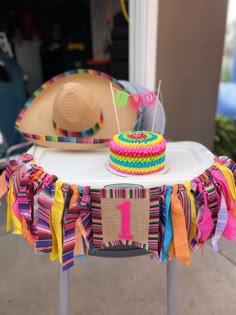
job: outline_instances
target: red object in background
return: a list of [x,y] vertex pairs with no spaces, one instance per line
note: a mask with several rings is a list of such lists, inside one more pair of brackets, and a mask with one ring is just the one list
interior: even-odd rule
[[94,59],[90,59],[86,61],[86,64],[89,65],[93,66],[96,65],[110,64],[111,63],[111,59],[98,60]]
[[86,65],[88,68],[93,69],[97,71],[103,72],[107,74],[110,74],[111,59],[97,59],[91,58],[93,59],[86,60]]
[[25,9],[20,11],[19,12],[19,20],[20,28],[22,32],[24,38],[30,39],[34,39],[35,38],[40,39],[42,38],[42,34],[40,30],[37,27],[34,22],[36,19],[32,11]]

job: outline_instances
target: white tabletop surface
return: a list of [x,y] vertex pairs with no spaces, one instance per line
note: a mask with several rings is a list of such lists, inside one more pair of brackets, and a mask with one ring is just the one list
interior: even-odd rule
[[93,151],[64,151],[56,149],[37,146],[33,146],[27,153],[33,154],[35,162],[39,165],[43,167],[45,171],[51,174],[55,174],[59,179],[66,183],[74,183],[80,185],[87,185],[93,188],[101,188],[107,185],[116,184],[136,184],[141,185],[146,188],[158,186],[165,184],[183,183],[192,179],[202,173],[214,163],[214,155],[205,147],[199,143],[195,142],[183,141],[185,142],[173,142],[167,143],[166,159],[167,163],[167,171],[163,174],[156,174],[141,176],[119,176],[112,173],[105,167],[109,158],[109,148],[97,149]]

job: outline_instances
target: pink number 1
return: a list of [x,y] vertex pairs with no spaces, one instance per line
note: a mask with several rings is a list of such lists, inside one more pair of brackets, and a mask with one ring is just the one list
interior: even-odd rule
[[130,234],[130,201],[126,201],[122,203],[117,205],[117,209],[121,210],[121,232],[119,235],[119,239],[132,240],[134,235]]

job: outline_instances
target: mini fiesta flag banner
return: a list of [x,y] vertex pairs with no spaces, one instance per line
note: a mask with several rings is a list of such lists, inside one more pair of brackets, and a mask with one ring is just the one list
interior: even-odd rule
[[129,103],[131,107],[132,107],[138,110],[142,105],[142,102],[145,106],[150,107],[151,107],[155,105],[157,100],[157,98],[154,91],[146,92],[148,93],[138,94],[131,94],[118,90],[113,87],[114,92],[114,100],[116,105],[121,107],[125,106]]

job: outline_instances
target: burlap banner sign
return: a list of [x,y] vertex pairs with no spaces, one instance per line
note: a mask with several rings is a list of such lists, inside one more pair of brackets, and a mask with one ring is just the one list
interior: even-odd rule
[[[158,203],[158,198],[153,201],[153,198],[150,198],[150,193],[148,189],[140,188],[119,188],[105,189],[91,191],[92,215],[92,220],[94,243],[94,248],[99,249],[111,246],[120,245],[133,245],[139,247],[149,249],[149,242],[153,243],[153,237],[155,238],[156,246],[158,241],[158,229],[156,225],[159,221],[159,207],[154,207],[154,202]],[[153,232],[153,217],[156,223]],[[152,215],[155,210],[155,216]]]

